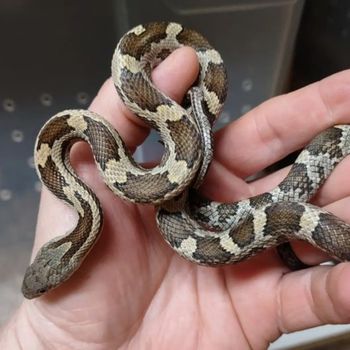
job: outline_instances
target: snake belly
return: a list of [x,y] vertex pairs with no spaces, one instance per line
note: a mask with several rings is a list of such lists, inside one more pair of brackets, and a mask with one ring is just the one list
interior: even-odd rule
[[[175,23],[160,22],[137,26],[127,33],[118,44],[112,62],[112,75],[115,86],[124,103],[139,117],[151,127],[158,131],[163,141],[165,150],[159,165],[152,169],[145,169],[135,163],[117,132],[103,118],[92,112],[81,110],[70,110],[59,113],[48,121],[38,135],[35,151],[35,160],[38,173],[45,186],[59,198],[76,209],[80,220],[73,231],[49,241],[38,252],[25,274],[22,290],[25,297],[32,298],[39,296],[63,283],[77,270],[99,236],[102,224],[102,212],[97,197],[76,175],[69,162],[69,151],[74,141],[83,140],[90,144],[98,168],[107,186],[118,196],[137,203],[155,203],[158,207],[157,220],[160,231],[164,238],[173,249],[187,259],[196,263],[213,266],[238,262],[252,256],[263,249],[277,245],[292,239],[301,239],[309,242],[339,260],[350,260],[349,225],[327,212],[307,203],[336,166],[350,151],[350,128],[346,125],[335,126],[318,135],[301,153],[285,180],[271,192],[234,203],[218,203],[202,197],[193,188],[198,187],[206,169],[212,153],[206,128],[211,127],[222,108],[227,92],[226,72],[221,57],[200,34]],[[175,49],[185,45],[195,48],[200,65],[200,74],[183,107],[177,104],[155,88],[150,78],[152,69]],[[201,123],[196,119],[203,119],[208,121]]]
[[[170,200],[184,191],[195,179],[200,169],[206,169],[209,162],[210,147],[203,144],[208,142],[208,132],[202,130],[201,125],[211,125],[221,110],[227,91],[227,82],[226,73],[221,56],[201,34],[175,23],[158,22],[135,27],[124,35],[118,43],[112,61],[112,75],[114,84],[119,95],[125,104],[148,125],[159,133],[164,145],[164,154],[158,166],[148,170],[135,162],[116,130],[100,116],[88,110],[67,110],[59,113],[48,120],[39,133],[36,141],[34,158],[38,175],[42,182],[55,196],[74,208],[78,214],[78,224],[71,232],[51,240],[40,249],[31,265],[27,268],[22,285],[22,293],[27,298],[37,297],[58,286],[68,279],[78,268],[100,235],[102,224],[102,211],[97,197],[78,177],[70,165],[69,154],[72,145],[77,141],[86,141],[91,147],[95,161],[105,183],[117,195],[132,202],[158,204]],[[188,100],[195,100],[195,107],[186,101],[186,108],[176,103],[157,89],[153,84],[151,78],[152,69],[176,49],[183,46],[190,46],[196,51],[200,67],[200,72],[196,83]],[[201,113],[200,118],[207,120],[199,124],[193,115],[197,113]]]

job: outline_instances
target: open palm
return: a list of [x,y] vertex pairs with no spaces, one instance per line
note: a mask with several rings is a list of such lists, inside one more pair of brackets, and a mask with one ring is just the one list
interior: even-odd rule
[[[152,206],[133,205],[118,198],[102,183],[87,146],[79,143],[72,151],[72,163],[79,174],[96,192],[103,206],[105,221],[102,236],[81,267],[70,280],[44,297],[30,301],[26,300],[2,332],[0,339],[0,348],[53,349],[112,349],[129,347],[133,349],[264,349],[281,334],[326,323],[345,323],[350,321],[350,264],[344,262],[334,267],[320,266],[292,273],[281,263],[274,249],[264,252],[246,262],[220,268],[209,268],[197,266],[180,258],[162,240],[155,223],[155,212]],[[271,189],[279,183],[289,170],[285,169],[248,185],[244,179],[303,146],[314,136],[331,125],[350,122],[350,71],[345,71],[293,93],[272,99],[216,134],[215,141],[215,157],[202,190],[210,198],[222,201],[233,201],[252,196]],[[110,79],[102,88],[90,107],[112,123],[132,150],[144,140],[149,130],[121,104]],[[179,101],[196,78],[198,69],[195,53],[188,47],[176,51],[154,71],[153,78],[157,86],[171,97]],[[70,229],[75,223],[75,214],[43,189],[34,252],[49,239]],[[349,203],[350,187],[347,175],[350,170],[350,162],[347,158],[340,164],[315,198],[314,202],[350,222]],[[326,259],[324,255],[303,243],[296,243],[294,248],[305,263],[318,263]]]

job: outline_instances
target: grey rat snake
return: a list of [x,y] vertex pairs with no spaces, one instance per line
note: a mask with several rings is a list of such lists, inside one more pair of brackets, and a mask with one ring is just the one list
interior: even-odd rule
[[[153,203],[158,205],[157,221],[162,235],[174,250],[186,258],[197,263],[211,266],[238,262],[252,256],[263,249],[277,245],[292,239],[304,240],[323,250],[338,260],[350,260],[349,226],[338,218],[306,202],[312,197],[333,169],[350,151],[350,127],[346,125],[337,125],[321,133],[300,154],[288,175],[279,186],[270,192],[235,203],[217,203],[202,197],[192,190],[200,184],[210,162],[212,151],[210,139],[211,127],[222,108],[227,92],[226,72],[220,55],[203,36],[176,23],[161,22],[137,26],[125,34],[117,46],[112,62],[112,74],[115,86],[121,99],[132,111],[160,134],[166,150],[158,166],[148,170],[135,163],[118,134],[110,124],[95,113],[85,110],[67,110],[52,117],[41,129],[35,147],[35,163],[40,178],[46,187],[57,197],[76,209],[79,218],[77,225],[71,232],[51,240],[40,249],[25,275],[22,288],[25,298],[33,298],[41,295],[63,283],[77,270],[99,236],[102,224],[102,211],[97,197],[76,175],[69,162],[69,152],[74,141],[83,140],[90,144],[98,168],[107,186],[118,196],[137,203]],[[177,48],[182,46],[189,46],[195,49],[200,65],[200,73],[195,87],[191,89],[182,107],[163,94],[151,82],[151,70]]]

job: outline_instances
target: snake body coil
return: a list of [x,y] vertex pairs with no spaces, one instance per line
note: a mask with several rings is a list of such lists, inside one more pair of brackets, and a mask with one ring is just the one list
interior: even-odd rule
[[[217,203],[201,197],[187,188],[199,186],[211,159],[210,128],[221,110],[226,96],[227,87],[225,67],[220,56],[201,35],[176,23],[152,23],[137,26],[124,35],[117,46],[112,62],[112,74],[115,86],[124,103],[150,126],[159,132],[164,144],[165,152],[158,166],[151,169],[145,169],[135,163],[118,134],[109,123],[93,112],[84,110],[67,110],[52,117],[40,131],[35,148],[35,161],[38,173],[45,186],[57,197],[75,208],[78,213],[78,223],[72,232],[49,241],[40,249],[25,275],[22,290],[25,297],[34,298],[60,285],[76,271],[98,238],[102,224],[102,211],[97,197],[76,175],[69,162],[69,152],[74,141],[83,140],[90,144],[97,165],[105,182],[112,191],[122,198],[139,203],[153,203],[159,205],[157,220],[161,232],[168,243],[181,255],[194,262],[207,265],[233,263],[249,257],[262,249],[277,245],[290,239],[303,239],[322,249],[338,260],[350,260],[350,244],[348,240],[349,226],[334,216],[306,203],[314,194],[332,170],[350,151],[350,128],[346,125],[335,126],[320,134],[300,155],[286,179],[274,190],[253,198],[230,204]],[[189,91],[189,106],[185,108],[177,104],[154,87],[150,78],[152,69],[173,51],[182,46],[190,46],[196,50],[200,66],[200,73],[196,86]]]

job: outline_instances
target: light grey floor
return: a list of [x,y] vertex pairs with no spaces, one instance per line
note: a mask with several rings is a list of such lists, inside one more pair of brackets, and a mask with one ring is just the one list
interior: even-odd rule
[[6,235],[2,234],[0,238],[0,274],[1,278],[0,289],[0,325],[6,321],[22,300],[20,289],[23,274],[29,260],[35,224],[35,220],[39,195],[34,191],[31,193],[17,197],[18,193],[11,194],[11,197],[1,201],[0,207],[7,206],[0,211],[0,216],[2,228],[6,228]]

